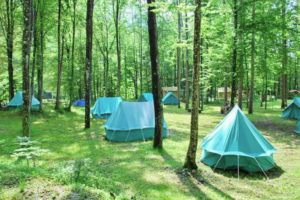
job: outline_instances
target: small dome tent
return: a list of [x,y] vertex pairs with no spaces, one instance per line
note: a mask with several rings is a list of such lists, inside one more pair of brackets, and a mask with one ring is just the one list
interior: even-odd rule
[[[15,95],[7,105],[10,109],[15,109],[21,107],[23,103],[22,91],[18,91]],[[40,102],[33,96],[32,95],[31,105],[31,109],[36,110],[40,109],[39,108]]]
[[163,104],[166,105],[178,105],[179,101],[177,97],[175,96],[173,92],[168,92],[166,96],[162,99]]
[[122,100],[122,98],[120,97],[99,97],[95,103],[91,111],[93,118],[98,118],[105,119],[109,117],[113,111],[115,111],[119,105]]
[[77,100],[73,102],[73,105],[79,107],[85,107],[85,99],[80,99],[82,100]]
[[[155,119],[154,110],[154,106],[152,102],[122,102],[119,106],[115,112],[113,112],[111,116],[104,125],[106,133],[106,138],[109,140],[121,142],[133,141],[142,140],[152,139],[154,137]],[[167,126],[165,121],[163,121],[163,137],[167,137]]]
[[217,126],[214,130],[203,139],[201,161],[206,164],[214,168],[229,169],[231,168],[240,169],[250,172],[262,171],[266,176],[265,172],[275,166],[273,158],[273,154],[277,149],[272,146],[268,141],[255,127],[243,113],[237,105],[231,110],[231,111]]
[[293,119],[300,120],[300,97],[295,97],[291,103],[286,107],[282,114],[282,118],[287,119]]
[[151,93],[142,93],[139,99],[138,98],[138,102],[153,102],[154,101],[153,98],[153,94]]

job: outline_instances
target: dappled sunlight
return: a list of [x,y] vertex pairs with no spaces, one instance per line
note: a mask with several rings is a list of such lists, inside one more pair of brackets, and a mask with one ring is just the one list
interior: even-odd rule
[[[143,191],[142,199],[153,198],[157,199],[178,197],[178,199],[187,200],[203,198],[210,199],[239,199],[256,198],[267,199],[271,193],[280,198],[284,198],[285,191],[291,191],[291,195],[297,194],[294,189],[299,181],[300,172],[298,168],[300,161],[299,137],[289,133],[294,127],[294,121],[288,121],[280,118],[281,110],[272,111],[269,118],[264,111],[248,116],[261,132],[278,150],[274,155],[274,160],[281,169],[267,172],[270,177],[270,181],[266,181],[265,176],[261,173],[250,173],[240,172],[240,180],[236,171],[215,170],[199,162],[202,151],[201,146],[203,138],[214,129],[217,124],[223,119],[224,115],[219,114],[219,106],[213,105],[207,105],[204,113],[199,114],[199,136],[197,156],[199,170],[193,176],[182,173],[182,166],[184,162],[189,142],[190,132],[190,113],[186,112],[183,106],[180,110],[173,106],[165,106],[164,116],[169,128],[169,137],[164,140],[164,152],[153,151],[151,140],[125,143],[106,141],[105,136],[105,131],[103,126],[104,120],[91,120],[91,129],[84,129],[84,110],[80,108],[72,109],[72,113],[60,114],[54,113],[43,117],[33,116],[32,122],[32,137],[38,141],[41,148],[50,150],[39,163],[44,170],[53,170],[67,161],[79,159],[90,159],[93,163],[93,172],[98,180],[110,190],[118,194],[131,195],[139,194],[139,191]],[[10,118],[4,117],[0,118],[0,130],[4,130],[0,134],[0,141],[4,141],[0,145],[6,145],[6,149],[0,148],[0,163],[13,163],[14,159],[10,155],[16,147],[15,138],[21,134],[21,116],[15,116],[16,120],[12,123]],[[9,111],[4,115],[9,116]],[[0,112],[1,117],[5,114]],[[41,173],[41,177],[46,176]]]

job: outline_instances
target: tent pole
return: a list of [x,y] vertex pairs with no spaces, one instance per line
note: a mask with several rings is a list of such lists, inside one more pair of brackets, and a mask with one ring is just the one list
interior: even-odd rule
[[218,161],[214,167],[213,171],[215,171],[216,168],[223,155],[222,154]]
[[237,155],[238,163],[238,180],[239,178],[239,155]]
[[130,129],[129,131],[126,138],[126,143],[128,141],[128,137],[131,131]]
[[143,141],[145,142],[145,137],[144,136],[143,129],[141,129],[143,137]]
[[254,158],[260,168],[266,177],[268,181],[269,179],[269,178],[262,168],[259,163],[256,159],[257,158]]

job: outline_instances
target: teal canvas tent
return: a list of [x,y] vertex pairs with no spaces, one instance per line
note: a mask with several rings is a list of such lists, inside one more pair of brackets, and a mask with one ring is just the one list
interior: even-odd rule
[[175,96],[173,92],[168,92],[164,98],[162,100],[163,104],[168,105],[178,105],[179,101],[177,97]]
[[[22,91],[18,91],[15,95],[7,105],[10,109],[15,109],[21,107],[23,103]],[[32,95],[31,105],[31,109],[36,110],[40,109],[39,108],[40,102],[33,96]]]
[[300,120],[300,97],[295,97],[291,103],[286,107],[282,114],[282,118],[287,119],[293,119]]
[[[119,106],[115,112],[113,112],[111,116],[104,125],[106,133],[106,138],[109,140],[121,142],[133,141],[142,140],[152,139],[154,136],[155,121],[154,108],[153,102],[122,102]],[[167,126],[165,121],[163,121],[163,137],[167,137]]]
[[217,126],[214,130],[203,139],[201,161],[206,164],[214,168],[229,169],[237,169],[239,175],[239,170],[241,169],[245,171],[252,172],[262,171],[267,176],[265,172],[275,166],[273,158],[273,154],[277,149],[272,146],[268,141],[256,128],[243,113],[237,105],[231,110],[231,111]]
[[119,105],[122,100],[122,98],[120,97],[99,97],[95,103],[91,111],[93,118],[98,118],[105,119],[109,117],[113,111],[115,111]]
[[297,121],[297,126],[295,130],[293,131],[296,133],[300,134],[300,120]]
[[142,93],[139,99],[138,98],[138,102],[153,102],[153,94],[151,93]]

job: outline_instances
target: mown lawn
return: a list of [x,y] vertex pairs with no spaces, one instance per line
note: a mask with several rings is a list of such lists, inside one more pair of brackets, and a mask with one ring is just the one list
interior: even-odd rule
[[[39,142],[38,146],[49,151],[38,162],[35,168],[30,161],[29,167],[25,162],[17,162],[11,155],[18,146],[16,140],[17,136],[21,136],[21,115],[15,111],[0,111],[0,199],[139,199],[167,200],[172,199],[186,200],[199,199],[300,199],[300,137],[292,133],[296,122],[280,119],[281,111],[279,101],[266,111],[256,105],[254,114],[249,117],[262,133],[278,150],[273,156],[278,167],[267,172],[270,180],[266,179],[263,173],[250,173],[241,172],[239,180],[236,170],[229,171],[215,170],[198,162],[199,170],[190,172],[182,169],[183,164],[189,140],[190,114],[183,109],[179,109],[175,106],[164,106],[164,114],[170,133],[169,138],[164,140],[164,150],[160,152],[152,149],[152,141],[123,143],[116,143],[105,140],[105,132],[103,126],[104,120],[92,120],[91,127],[88,131],[84,129],[84,108],[73,108],[73,113],[57,113],[51,110],[52,106],[47,108],[44,113],[34,113],[32,117],[31,138]],[[199,161],[201,154],[201,140],[225,117],[219,113],[220,105],[206,105],[204,111],[199,117],[199,147],[197,155]]]

